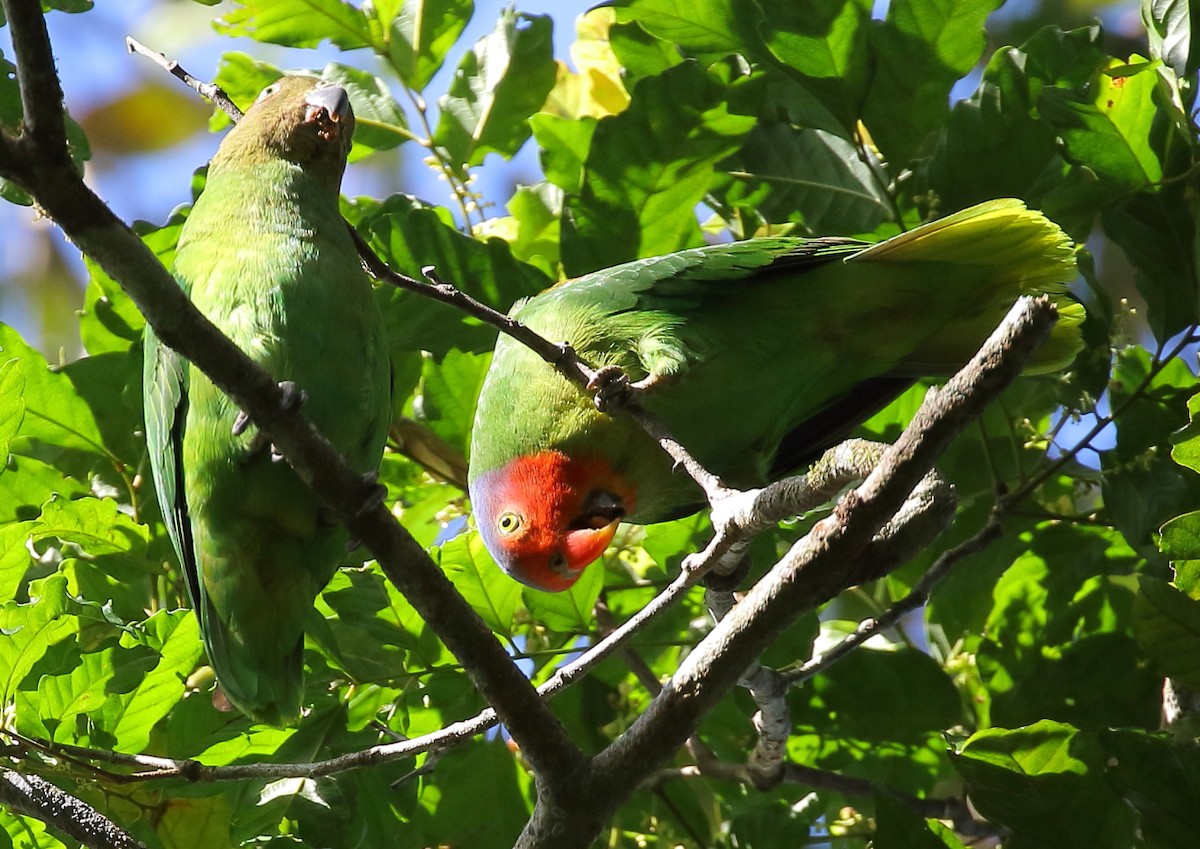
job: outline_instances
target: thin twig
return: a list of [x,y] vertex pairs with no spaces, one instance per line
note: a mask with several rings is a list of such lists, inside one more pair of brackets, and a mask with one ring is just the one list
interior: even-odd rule
[[203,81],[186,71],[177,60],[167,58],[164,54],[152,50],[133,37],[126,36],[126,45],[130,52],[146,57],[217,106],[235,123],[241,120],[243,113],[222,88],[216,84]]

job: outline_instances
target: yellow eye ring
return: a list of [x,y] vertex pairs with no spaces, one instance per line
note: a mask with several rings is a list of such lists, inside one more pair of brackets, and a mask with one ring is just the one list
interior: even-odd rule
[[511,512],[505,512],[500,515],[497,520],[497,527],[500,532],[507,535],[512,534],[519,530],[523,524],[521,518],[518,514]]

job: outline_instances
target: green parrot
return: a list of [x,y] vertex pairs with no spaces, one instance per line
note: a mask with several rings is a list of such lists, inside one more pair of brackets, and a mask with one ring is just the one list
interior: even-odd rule
[[[181,230],[173,273],[198,309],[276,380],[294,382],[305,394],[304,413],[357,470],[365,474],[378,470],[391,412],[389,360],[383,321],[339,208],[339,190],[355,123],[346,90],[311,77],[288,76],[267,87],[223,141],[210,164],[206,185]],[[147,324],[145,336],[144,387],[147,444],[159,502],[199,620],[208,656],[227,700],[255,720],[278,725],[294,721],[302,707],[303,627],[314,601],[346,553],[349,533],[321,509],[315,496],[229,399],[199,370],[161,343]]]
[[[802,467],[922,376],[948,376],[968,361],[1019,295],[1047,293],[1060,305],[1060,320],[1030,369],[1049,372],[1068,366],[1081,344],[1082,308],[1065,294],[1076,274],[1073,246],[1056,224],[1014,199],[986,202],[876,244],[845,238],[760,238],[639,260],[565,281],[514,307],[512,315],[551,341],[567,340],[592,367],[617,366],[644,388],[640,400],[701,463],[735,487],[758,487]],[[481,390],[472,433],[468,480],[476,525],[488,550],[509,576],[547,592],[567,589],[608,546],[620,521],[648,524],[685,516],[705,505],[698,487],[630,417],[602,415],[585,395],[523,345],[502,334]]]

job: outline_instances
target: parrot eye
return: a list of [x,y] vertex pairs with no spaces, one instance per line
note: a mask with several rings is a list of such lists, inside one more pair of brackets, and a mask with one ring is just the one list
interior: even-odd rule
[[281,87],[279,83],[275,83],[262,90],[255,102],[260,102],[272,96],[278,92]]
[[501,514],[497,521],[497,526],[500,532],[507,535],[514,533],[521,527],[522,523],[520,516],[512,512],[506,512]]

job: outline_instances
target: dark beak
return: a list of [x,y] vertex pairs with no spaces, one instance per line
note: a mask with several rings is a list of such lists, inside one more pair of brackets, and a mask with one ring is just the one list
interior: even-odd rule
[[568,527],[572,529],[600,529],[623,518],[627,511],[621,498],[613,493],[602,490],[593,490],[586,498],[579,513]]
[[304,122],[318,124],[320,136],[327,141],[331,140],[339,134],[352,116],[350,100],[345,88],[335,85],[322,85],[312,89],[305,97],[306,113]]

